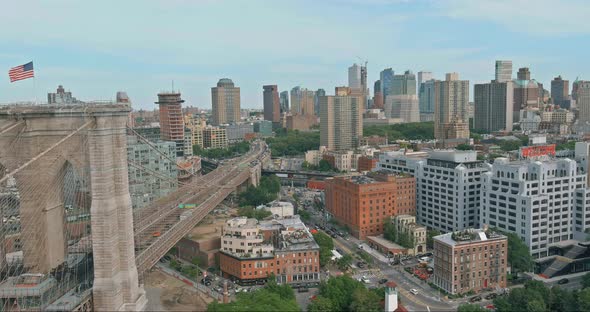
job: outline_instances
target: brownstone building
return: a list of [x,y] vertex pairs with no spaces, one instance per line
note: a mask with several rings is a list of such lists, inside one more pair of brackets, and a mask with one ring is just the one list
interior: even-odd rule
[[379,172],[368,175],[341,177],[327,179],[325,193],[327,209],[338,222],[349,227],[353,236],[363,240],[367,235],[374,236],[383,233],[384,222],[397,214],[415,214],[415,177],[390,174]]
[[462,294],[472,290],[477,292],[485,288],[506,287],[507,249],[507,237],[488,230],[470,229],[460,232],[448,233],[434,237],[434,284],[451,294]]
[[377,166],[378,159],[373,157],[367,156],[362,156],[358,158],[357,170],[358,172],[371,171]]
[[265,280],[272,272],[276,277],[278,283],[303,284],[318,283],[320,279],[319,247],[306,227],[300,220],[298,216],[292,216],[268,221],[260,221],[240,217],[229,220],[224,228],[221,240],[220,265],[221,270],[226,277],[236,280],[240,284],[250,284]]

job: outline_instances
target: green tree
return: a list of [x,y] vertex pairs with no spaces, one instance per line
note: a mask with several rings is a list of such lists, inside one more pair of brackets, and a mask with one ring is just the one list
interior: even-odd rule
[[577,303],[572,292],[564,290],[559,287],[555,286],[550,289],[551,294],[547,305],[551,311],[556,312],[563,312],[576,311],[578,310]]
[[238,210],[238,215],[240,216],[244,216],[250,218],[254,218],[258,220],[262,220],[268,217],[272,214],[270,211],[263,209],[257,209],[251,206],[243,206],[245,207],[240,207]]
[[337,264],[338,268],[343,271],[347,270],[348,268],[351,264],[353,259],[351,255],[349,254],[345,254],[347,255],[343,255],[342,258],[338,259]]
[[368,126],[363,128],[363,135],[366,136],[379,135],[377,136],[387,137],[389,141],[404,139],[407,140],[423,140],[434,139],[434,122],[421,122],[419,123],[408,123],[392,125],[378,126]]
[[473,150],[473,148],[471,145],[467,144],[463,144],[465,143],[461,144],[460,144],[455,147],[456,150],[466,151],[471,150]]
[[581,311],[590,312],[590,288],[585,288],[577,293],[578,301],[577,299],[579,311]]
[[575,149],[575,145],[576,141],[567,141],[569,142],[558,144],[557,143],[556,150],[573,150]]
[[331,300],[329,298],[323,297],[319,296],[321,297],[316,297],[316,299],[312,300],[306,309],[310,312],[328,312],[337,311],[334,307]]
[[353,294],[356,290],[365,287],[362,283],[351,278],[350,276],[345,275],[338,277],[331,278],[326,282],[325,282],[320,285],[318,298],[323,297],[331,300],[334,311],[351,311],[349,310],[354,299]]
[[427,238],[426,242],[427,248],[432,249],[433,249],[433,241],[434,243],[433,237],[437,236],[441,234],[440,231],[434,229],[432,230],[428,230],[427,233]]
[[502,150],[507,152],[510,151],[517,150],[522,146],[522,142],[521,141],[511,140],[502,140],[498,142],[498,144]]
[[458,306],[457,312],[487,312],[488,310],[484,308],[479,305],[475,304],[462,304]]
[[333,238],[329,236],[323,232],[319,232],[313,235],[314,239],[320,248],[320,266],[325,266],[331,259],[332,255],[332,251],[334,248]]
[[385,221],[384,228],[384,238],[390,241],[395,242],[397,239],[397,229],[395,225],[388,219]]
[[584,275],[581,282],[583,288],[590,288],[590,272]]
[[516,233],[503,232],[502,234],[506,235],[508,239],[508,262],[511,264],[513,272],[517,274],[519,272],[528,272],[532,270],[534,265],[534,261],[530,253],[528,248],[524,242],[520,238]]
[[299,215],[303,221],[309,221],[311,219],[311,215],[308,211],[301,209],[297,211]]
[[335,169],[327,160],[323,159],[319,161],[319,165],[317,169],[320,171],[334,171]]
[[296,131],[289,131],[277,130],[275,133],[275,137],[265,139],[271,149],[272,155],[279,156],[291,156],[300,155],[309,150],[317,150],[320,145],[320,136],[319,131],[304,132]]
[[350,311],[367,312],[379,312],[383,310],[380,304],[381,298],[375,293],[371,291],[364,287],[355,289],[352,295],[352,301],[349,307]]
[[247,293],[238,293],[236,300],[226,304],[219,303],[214,301],[208,305],[207,310],[211,312],[238,312],[246,311],[244,312],[275,311],[300,311],[299,307],[294,299],[284,299],[277,293],[265,288]]
[[198,267],[200,264],[201,263],[201,259],[198,257],[193,257],[191,261],[192,264]]

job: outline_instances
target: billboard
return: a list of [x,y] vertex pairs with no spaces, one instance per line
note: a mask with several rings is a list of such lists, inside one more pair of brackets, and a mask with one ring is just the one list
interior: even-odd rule
[[521,147],[520,150],[520,154],[522,158],[525,158],[543,156],[548,155],[555,156],[555,151],[556,145],[554,144],[550,144],[552,145],[541,145],[533,146]]

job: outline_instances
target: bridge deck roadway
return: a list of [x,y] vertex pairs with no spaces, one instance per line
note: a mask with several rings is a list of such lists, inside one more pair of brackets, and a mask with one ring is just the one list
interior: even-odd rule
[[[250,151],[245,155],[237,159],[228,162],[200,179],[186,185],[151,205],[134,213],[135,225],[136,260],[138,271],[140,275],[151,268],[162,257],[181,239],[186,235],[208,214],[239,186],[250,178],[250,166],[246,165],[257,159],[268,157],[269,150],[263,143],[255,143]],[[193,214],[180,221],[180,215],[188,209],[178,209],[178,204],[197,204],[196,208],[190,209]],[[158,235],[153,235],[159,231]]]

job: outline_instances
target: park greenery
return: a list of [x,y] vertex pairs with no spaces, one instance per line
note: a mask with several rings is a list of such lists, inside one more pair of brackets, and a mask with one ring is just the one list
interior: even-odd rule
[[557,144],[556,149],[557,150],[573,150],[575,149],[575,145],[576,141],[572,141],[574,140],[566,142],[565,143]]
[[338,277],[331,278],[326,282],[322,282],[319,288],[319,292],[317,296],[310,304],[307,310],[311,312],[328,311],[382,311],[383,309],[381,304],[383,297],[383,289],[367,289],[362,283],[351,278],[350,276],[345,275]]
[[389,220],[385,222],[384,229],[384,238],[397,244],[405,248],[414,248],[415,243],[411,234],[409,231],[398,231],[397,227]]
[[310,220],[311,218],[311,214],[307,211],[303,209],[299,209],[298,212],[299,215],[301,219],[302,220],[306,222]]
[[306,161],[305,160],[302,164],[302,169],[306,170],[315,171],[320,171],[325,172],[332,171],[337,172],[335,171],[339,171],[331,165],[327,160],[323,159],[322,158],[317,166],[316,166]]
[[248,152],[250,148],[250,142],[244,141],[239,143],[233,144],[226,148],[212,148],[204,149],[198,145],[193,145],[193,154],[199,156],[212,159],[220,159],[231,158],[239,156],[244,154]]
[[268,217],[272,214],[271,212],[265,209],[256,209],[255,207],[249,206],[243,206],[238,209],[238,215],[240,216],[244,216],[248,218],[254,218],[258,220],[262,220]]
[[494,305],[497,312],[520,311],[532,312],[543,311],[563,312],[570,311],[590,311],[590,288],[585,288],[579,291],[571,291],[565,290],[557,286],[550,288],[546,287],[542,281],[530,280],[525,283],[523,288],[512,288],[508,296],[494,298]]
[[193,279],[196,279],[200,274],[201,273],[197,266],[198,266],[198,264],[188,265],[184,265],[180,262],[175,259],[171,259],[169,266],[173,269]]
[[512,273],[516,275],[520,272],[531,272],[534,266],[534,261],[530,253],[528,248],[524,242],[520,238],[517,234],[509,232],[504,232],[495,228],[492,230],[507,236],[508,244],[508,253],[507,257],[510,264],[512,268]]
[[302,155],[309,150],[315,150],[319,149],[320,143],[320,133],[316,131],[305,132],[296,130],[290,130],[288,131],[283,129],[281,130],[277,130],[275,137],[267,138],[266,141],[271,149],[271,152],[274,157]]
[[588,273],[583,276],[581,284],[583,288],[590,288],[590,273]]
[[350,254],[345,254],[339,259],[338,259],[336,264],[341,271],[346,271],[350,266],[352,264],[353,258]]
[[233,312],[242,311],[246,312],[273,311],[301,311],[296,301],[294,291],[290,286],[285,284],[281,285],[277,284],[273,274],[268,279],[267,284],[264,288],[250,292],[244,293],[238,293],[235,300],[229,303],[225,304],[214,301],[207,306],[207,311],[214,312]]
[[463,143],[464,144],[461,144],[457,145],[455,149],[458,150],[466,151],[473,150],[473,147],[471,145]]
[[320,264],[322,267],[326,265],[331,260],[332,256],[332,250],[334,249],[334,245],[332,237],[320,231],[320,232],[313,234],[314,239],[320,248]]
[[247,206],[251,206],[256,207],[263,204],[276,200],[281,187],[280,180],[277,176],[273,175],[271,176],[264,176],[260,179],[260,183],[258,187],[250,186],[243,192],[239,194],[239,203],[241,207]]
[[363,128],[363,135],[366,136],[378,135],[387,137],[391,141],[402,139],[409,140],[427,140],[434,139],[434,122],[419,122],[417,123],[408,123],[391,125],[367,126]]

